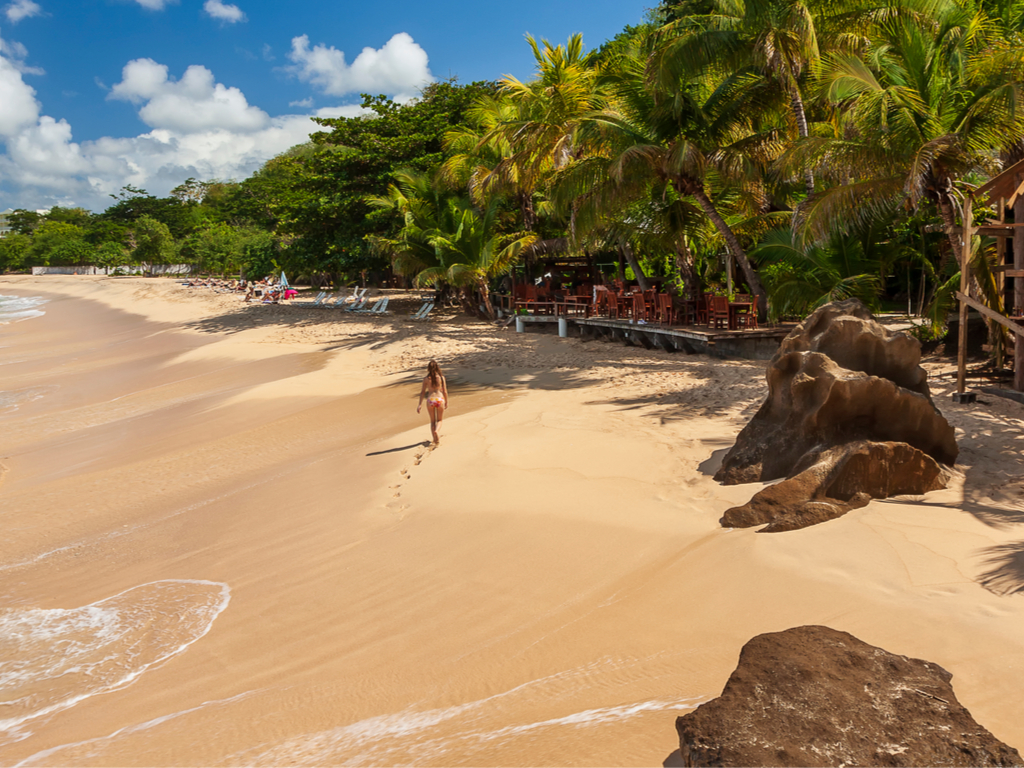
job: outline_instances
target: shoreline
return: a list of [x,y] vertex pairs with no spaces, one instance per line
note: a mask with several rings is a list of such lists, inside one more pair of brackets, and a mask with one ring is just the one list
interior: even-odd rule
[[[757,633],[823,623],[900,654],[929,659],[951,671],[957,696],[981,724],[1012,746],[1024,746],[1024,697],[1020,696],[1024,576],[1014,564],[1024,544],[1024,462],[1018,449],[1024,409],[1011,401],[954,409],[941,394],[951,385],[931,379],[937,403],[957,429],[963,476],[944,492],[880,501],[816,528],[774,535],[718,527],[723,509],[750,498],[752,486],[721,487],[711,479],[714,463],[764,396],[763,365],[508,332],[442,315],[423,326],[398,318],[341,317],[330,310],[275,311],[156,279],[0,278],[0,293],[28,291],[62,297],[43,307],[48,315],[1,327],[16,343],[0,349],[7,387],[59,387],[0,416],[1,495],[12,546],[0,559],[0,610],[73,610],[167,578],[228,584],[232,599],[199,640],[117,691],[94,696],[31,725],[20,742],[0,738],[0,760],[38,764],[179,765],[323,763],[638,765],[664,761],[676,748],[673,718],[720,692],[742,645]],[[415,414],[416,374],[436,356],[454,386],[439,450],[426,451],[427,421]],[[47,547],[69,549],[16,570],[3,566]],[[28,362],[9,362],[19,350],[33,354]]]

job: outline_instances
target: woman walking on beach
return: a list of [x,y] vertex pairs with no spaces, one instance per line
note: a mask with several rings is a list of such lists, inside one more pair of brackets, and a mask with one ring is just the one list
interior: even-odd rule
[[439,444],[438,430],[448,403],[448,394],[446,380],[436,360],[431,360],[428,364],[427,376],[423,380],[417,408],[417,414],[421,410],[424,397],[426,397],[428,411],[431,421],[431,431],[434,445]]

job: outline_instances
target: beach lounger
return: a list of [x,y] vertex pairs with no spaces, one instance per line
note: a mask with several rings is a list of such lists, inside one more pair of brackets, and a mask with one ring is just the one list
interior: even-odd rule
[[359,310],[354,310],[360,313],[376,313],[379,307],[384,301],[384,297],[381,297],[374,303],[372,307],[368,308],[364,308]]
[[414,320],[425,320],[434,307],[434,302],[427,302],[410,318]]
[[382,302],[379,307],[374,309],[373,312],[375,314],[383,314],[387,313],[387,309],[389,301],[389,297],[385,296]]
[[345,305],[344,308],[345,311],[353,312],[358,311],[366,304],[367,300],[366,298],[360,298],[354,303]]
[[309,301],[303,302],[294,302],[291,306],[319,306],[324,300],[327,296],[327,292],[320,292],[314,300],[310,302]]

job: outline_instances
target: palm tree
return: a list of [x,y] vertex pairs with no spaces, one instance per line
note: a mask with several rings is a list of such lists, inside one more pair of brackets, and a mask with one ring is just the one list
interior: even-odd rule
[[476,303],[469,293],[474,290],[478,293],[487,317],[493,319],[495,313],[490,298],[489,281],[499,275],[508,272],[517,261],[522,251],[536,240],[536,234],[519,232],[507,233],[500,229],[500,200],[492,200],[482,209],[474,206],[468,197],[440,191],[431,184],[428,176],[414,171],[404,170],[395,173],[397,183],[389,186],[387,195],[367,198],[367,203],[376,209],[391,211],[401,216],[403,224],[395,237],[372,237],[372,244],[378,252],[390,257],[397,272],[413,277],[416,284],[422,286],[445,284],[461,289],[464,307],[473,313]]
[[[808,138],[809,130],[801,83],[802,76],[818,62],[819,50],[815,11],[807,0],[710,0],[699,0],[688,14],[678,7],[673,16],[677,19],[662,30],[665,41],[656,52],[652,69],[664,88],[682,79],[702,73],[727,73],[734,76],[755,73],[781,88],[788,98],[790,110],[799,137]],[[811,169],[805,169],[807,195],[814,192],[814,177]]]
[[802,244],[789,227],[768,234],[751,253],[763,267],[768,267],[767,279],[773,316],[777,317],[807,314],[825,303],[857,297],[869,307],[877,308],[887,270],[887,259],[870,236],[853,236],[835,232],[826,244]]
[[[750,290],[761,297],[761,312],[767,310],[763,287],[738,238],[715,203],[718,191],[726,188],[751,192],[762,181],[763,171],[782,147],[774,106],[779,96],[764,78],[752,74],[714,79],[704,75],[663,88],[661,79],[652,77],[646,65],[656,40],[653,35],[639,35],[632,48],[610,58],[603,69],[601,87],[612,97],[607,108],[588,115],[579,128],[582,140],[592,148],[591,156],[579,160],[576,167],[559,173],[572,192],[582,198],[633,201],[651,197],[651,190],[668,190],[678,199],[688,201],[711,222],[732,258],[739,265]],[[594,216],[600,216],[603,202],[592,206]],[[686,242],[681,231],[678,245],[685,248]]]
[[917,207],[926,202],[935,203],[954,254],[960,253],[960,238],[956,233],[957,183],[971,172],[997,170],[995,149],[1023,136],[1016,106],[1019,97],[1019,73],[1024,70],[1020,53],[979,33],[985,26],[978,17],[950,4],[933,4],[935,16],[895,11],[874,26],[867,46],[861,54],[832,54],[823,59],[817,94],[833,111],[831,136],[810,136],[789,151],[779,166],[791,169],[809,166],[832,184],[803,205],[794,223],[803,236],[822,241],[834,229],[860,224],[905,204]]

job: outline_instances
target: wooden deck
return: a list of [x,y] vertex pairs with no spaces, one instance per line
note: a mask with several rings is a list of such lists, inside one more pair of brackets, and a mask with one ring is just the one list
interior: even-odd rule
[[630,321],[604,318],[559,317],[538,315],[517,316],[517,330],[533,324],[554,325],[564,319],[568,333],[577,332],[581,337],[625,342],[633,345],[694,354],[701,353],[724,358],[729,357],[760,360],[770,359],[776,352],[781,342],[793,328],[792,324],[777,327],[754,330],[717,330],[702,326],[665,326],[654,324],[635,324]]

